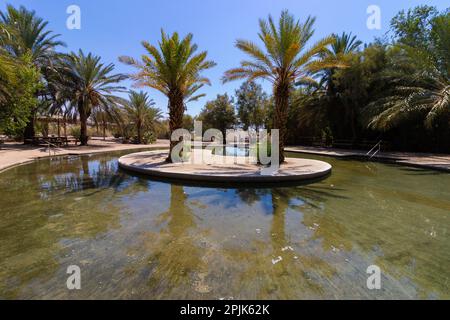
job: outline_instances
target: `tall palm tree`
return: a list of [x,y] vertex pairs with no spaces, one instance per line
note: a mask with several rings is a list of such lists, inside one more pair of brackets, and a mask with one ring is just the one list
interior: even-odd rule
[[427,48],[398,45],[400,53],[394,60],[394,66],[387,78],[393,89],[387,95],[369,104],[364,110],[368,113],[375,114],[369,123],[369,127],[384,131],[392,128],[416,115],[423,115],[426,128],[432,128],[435,121],[444,116],[450,119],[450,42],[449,38],[450,30],[450,15],[437,18],[433,21],[431,43]]
[[143,130],[154,129],[154,125],[157,120],[161,119],[162,115],[161,110],[153,106],[155,105],[154,100],[149,98],[148,94],[142,91],[138,92],[131,90],[129,96],[129,101],[125,104],[124,108],[128,119],[136,126],[137,136],[137,143],[142,143],[142,138]]
[[128,77],[122,74],[111,74],[115,68],[113,63],[106,65],[101,62],[101,58],[90,53],[86,55],[81,49],[78,53],[71,53],[64,58],[60,80],[61,82],[58,90],[63,97],[70,102],[71,105],[77,109],[80,119],[81,126],[80,135],[80,141],[82,145],[87,145],[88,140],[87,131],[87,121],[94,108],[101,108],[106,112],[112,113],[116,110],[113,108],[123,101],[113,93],[124,91],[124,87],[115,85]]
[[[66,44],[56,39],[60,36],[47,29],[48,22],[39,17],[37,17],[35,11],[30,11],[21,5],[18,9],[11,5],[7,5],[5,12],[0,11],[0,23],[4,25],[10,32],[7,39],[2,32],[3,46],[13,57],[20,58],[26,55],[31,56],[31,62],[40,70],[49,66],[49,61],[54,58],[55,54],[54,49],[58,46],[63,46]],[[34,126],[34,119],[36,110],[34,110],[29,120],[24,132],[24,136],[25,140],[31,138],[35,135]]]
[[286,132],[287,117],[290,97],[293,86],[296,82],[307,83],[314,83],[313,75],[323,69],[337,66],[336,60],[321,57],[327,46],[334,42],[334,37],[330,36],[320,40],[308,49],[306,46],[313,35],[315,18],[308,17],[304,23],[295,20],[293,16],[287,11],[283,11],[279,19],[278,26],[270,15],[267,20],[260,19],[259,24],[260,29],[259,37],[263,43],[265,51],[251,41],[237,40],[236,47],[250,56],[252,60],[245,60],[241,62],[241,67],[229,70],[225,74],[223,78],[224,82],[239,79],[253,80],[259,78],[267,79],[273,83],[273,91],[275,102],[275,110],[274,129],[279,129],[279,148],[280,162],[284,162],[284,148]]
[[[196,92],[206,84],[210,84],[210,80],[201,75],[202,71],[209,69],[216,65],[213,61],[207,60],[207,51],[196,53],[198,46],[192,43],[193,34],[189,34],[185,37],[181,39],[176,32],[169,36],[161,29],[161,40],[158,44],[158,48],[145,41],[141,42],[148,54],[139,61],[129,57],[123,56],[119,58],[120,61],[137,68],[138,72],[131,77],[137,81],[137,86],[147,86],[159,91],[168,97],[169,121],[170,134],[177,129],[182,128],[183,122],[183,117],[186,103],[199,99],[205,94],[196,95]],[[170,152],[167,161],[171,162],[171,152],[177,141],[170,141]]]

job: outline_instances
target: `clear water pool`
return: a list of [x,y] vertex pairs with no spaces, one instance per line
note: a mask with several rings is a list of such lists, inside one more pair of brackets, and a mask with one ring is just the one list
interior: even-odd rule
[[[359,299],[400,298],[450,298],[450,174],[384,164],[316,157],[333,164],[333,174],[325,180],[304,186],[277,188],[210,188],[166,183],[131,175],[118,169],[117,159],[122,153],[44,160],[15,168],[0,174],[0,298],[33,298],[216,299],[225,298],[256,299],[353,298]],[[366,268],[374,263],[382,269],[382,289],[371,291],[366,288]],[[70,264],[81,267],[82,290],[70,291],[66,288],[67,268]]]

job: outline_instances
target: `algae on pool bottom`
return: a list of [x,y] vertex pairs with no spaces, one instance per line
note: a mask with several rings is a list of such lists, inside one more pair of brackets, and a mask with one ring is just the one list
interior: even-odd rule
[[[450,298],[450,190],[450,174],[385,164],[307,156],[300,156],[327,161],[334,166],[333,174],[322,181],[295,187],[267,188],[212,188],[166,183],[128,174],[117,168],[118,153],[102,155],[48,159],[17,167],[0,174],[0,298],[64,298],[217,299],[224,298],[255,299],[354,298],[359,299]],[[367,266],[379,265],[382,272],[382,290],[367,290]],[[71,265],[78,265],[81,271],[82,290],[69,291],[66,286],[67,269]]]

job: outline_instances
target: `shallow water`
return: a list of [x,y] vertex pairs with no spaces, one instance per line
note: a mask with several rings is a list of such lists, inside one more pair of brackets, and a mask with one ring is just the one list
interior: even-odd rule
[[[330,162],[334,166],[332,175],[322,181],[298,187],[263,188],[213,188],[186,186],[155,181],[126,173],[117,168],[117,157],[121,154],[46,159],[0,173],[0,298],[49,298],[218,299],[222,298],[251,299],[354,298],[358,299],[431,298],[450,299],[450,174],[384,164],[313,157]],[[69,291],[66,286],[67,268],[70,264],[81,267],[81,290]],[[368,290],[366,268],[374,263],[382,269],[381,290]]]

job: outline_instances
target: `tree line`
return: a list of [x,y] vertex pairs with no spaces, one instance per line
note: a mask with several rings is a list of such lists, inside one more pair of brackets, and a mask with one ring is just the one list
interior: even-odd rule
[[[259,21],[259,44],[241,39],[236,40],[235,46],[248,56],[237,67],[225,72],[222,81],[245,80],[233,97],[223,94],[208,102],[195,118],[203,120],[205,128],[212,127],[224,130],[238,126],[246,129],[280,129],[280,160],[284,161],[284,144],[308,144],[313,140],[332,146],[338,141],[348,141],[349,146],[357,146],[364,141],[388,140],[394,150],[450,152],[449,78],[450,24],[449,8],[442,13],[432,6],[419,6],[399,13],[391,20],[390,31],[384,38],[364,44],[352,33],[332,34],[312,43],[316,18],[310,17],[301,22],[284,10],[276,21],[272,16]],[[25,141],[35,135],[35,120],[37,115],[58,115],[66,119],[75,119],[80,121],[80,140],[83,145],[88,143],[87,125],[89,121],[114,123],[118,135],[135,138],[137,142],[147,142],[164,133],[168,136],[176,129],[190,127],[194,118],[185,114],[187,104],[204,96],[200,90],[211,82],[202,73],[217,64],[208,58],[207,51],[199,51],[191,33],[183,37],[176,32],[170,35],[162,31],[157,45],[142,41],[146,54],[138,59],[126,56],[119,57],[119,61],[135,67],[136,73],[127,75],[114,73],[114,64],[106,64],[96,54],[80,51],[67,54],[60,53],[55,49],[65,45],[58,35],[47,29],[47,22],[25,8],[8,5],[5,11],[0,13],[0,130],[9,135],[22,136]],[[163,120],[163,114],[147,93],[128,90],[119,84],[126,78],[134,79],[136,86],[151,88],[164,94],[168,100],[169,120]],[[256,82],[259,78],[271,82],[272,91],[266,94]],[[128,92],[128,99],[119,98],[119,92]]]

